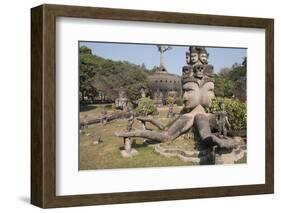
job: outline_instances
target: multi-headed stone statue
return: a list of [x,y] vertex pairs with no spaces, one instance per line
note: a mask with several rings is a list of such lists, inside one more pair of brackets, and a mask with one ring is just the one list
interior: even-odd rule
[[[116,135],[120,137],[140,137],[159,142],[163,142],[173,140],[189,131],[192,127],[200,139],[200,143],[212,146],[216,145],[223,148],[233,148],[235,145],[234,141],[230,138],[219,138],[214,132],[215,128],[217,130],[216,120],[214,114],[207,113],[206,108],[211,107],[212,100],[215,96],[214,93],[214,89],[213,66],[208,64],[208,54],[204,47],[189,47],[190,52],[185,54],[190,56],[190,59],[187,59],[188,64],[183,68],[182,79],[183,99],[185,111],[188,112],[179,116],[169,123],[165,125],[158,121],[150,118],[145,118],[141,117],[137,119],[143,122],[149,122],[163,131],[137,130],[129,132],[123,131],[116,132]],[[201,53],[201,59],[199,58]]]

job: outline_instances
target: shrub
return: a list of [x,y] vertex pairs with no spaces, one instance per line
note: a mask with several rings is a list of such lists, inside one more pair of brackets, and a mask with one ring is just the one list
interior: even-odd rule
[[[136,112],[144,115],[145,114],[152,114],[157,110],[155,106],[154,107],[154,103],[153,100],[147,97],[143,98],[142,98],[139,100],[137,108],[135,110]],[[146,108],[145,106],[146,104]]]
[[212,100],[212,105],[209,109],[210,114],[211,113],[215,113],[219,111],[220,111],[219,102],[222,100],[224,100],[225,108],[225,110],[228,114],[228,118],[231,125],[231,127],[233,130],[237,130],[246,129],[247,127],[247,108],[246,103],[235,99],[225,98],[216,98]]
[[173,105],[175,103],[175,99],[173,97],[169,96],[167,99],[167,104],[169,105]]
[[175,104],[178,106],[183,106],[183,102],[182,99],[178,98],[175,100]]

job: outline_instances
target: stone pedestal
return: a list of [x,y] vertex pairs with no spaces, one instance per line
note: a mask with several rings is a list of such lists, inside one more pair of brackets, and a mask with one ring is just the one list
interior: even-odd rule
[[214,164],[233,164],[237,161],[244,157],[244,156],[246,152],[243,148],[243,146],[238,146],[237,148],[229,150],[223,149],[216,149],[214,157]]
[[[178,146],[165,146],[161,144],[158,144],[154,146],[155,153],[156,152],[166,157],[175,156],[182,160],[182,161],[191,162],[195,164],[205,165],[208,164],[233,164],[244,157],[246,153],[246,146],[245,144],[241,144],[237,146],[238,147],[232,149],[228,149],[220,148],[216,146],[215,147],[195,149],[191,150],[187,148]],[[195,140],[193,144],[196,144]]]
[[124,150],[121,150],[121,155],[124,157],[132,157],[138,154],[138,151],[136,149],[132,148],[132,142],[130,138],[124,138]]

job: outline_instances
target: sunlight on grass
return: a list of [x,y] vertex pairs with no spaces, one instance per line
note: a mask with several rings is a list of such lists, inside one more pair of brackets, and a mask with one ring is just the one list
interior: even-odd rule
[[[153,167],[180,166],[193,165],[189,162],[184,162],[176,157],[165,157],[155,152],[153,146],[148,146],[143,143],[143,139],[139,138],[136,138],[134,147],[136,148],[139,153],[135,156],[131,158],[125,158],[121,156],[120,151],[123,147],[123,139],[115,136],[114,133],[119,130],[126,129],[127,124],[127,120],[116,120],[111,122],[106,125],[97,124],[85,130],[85,134],[80,134],[80,170],[102,169],[123,168],[130,168]],[[158,119],[164,123],[168,123],[171,119],[166,118],[167,110],[169,109],[165,108],[159,110],[159,115],[154,117]],[[98,144],[93,144],[90,137],[86,133],[94,133],[102,137],[101,138],[102,142]],[[98,116],[101,110],[99,106],[88,111],[87,111],[90,116]],[[135,129],[142,129],[141,123],[135,120],[133,127]],[[150,125],[146,125],[150,128],[156,130],[154,126]],[[180,111],[180,107],[175,110]],[[109,113],[113,113],[110,110]],[[87,112],[83,112],[84,115]]]

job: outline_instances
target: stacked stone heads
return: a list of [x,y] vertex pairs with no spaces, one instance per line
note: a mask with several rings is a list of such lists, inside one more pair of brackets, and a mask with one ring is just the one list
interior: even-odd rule
[[189,52],[186,52],[186,61],[187,65],[183,67],[182,74],[182,85],[189,82],[194,82],[201,86],[208,82],[214,82],[213,77],[214,77],[213,66],[208,64],[208,61],[209,55],[206,50],[205,47],[191,46],[189,48]]

